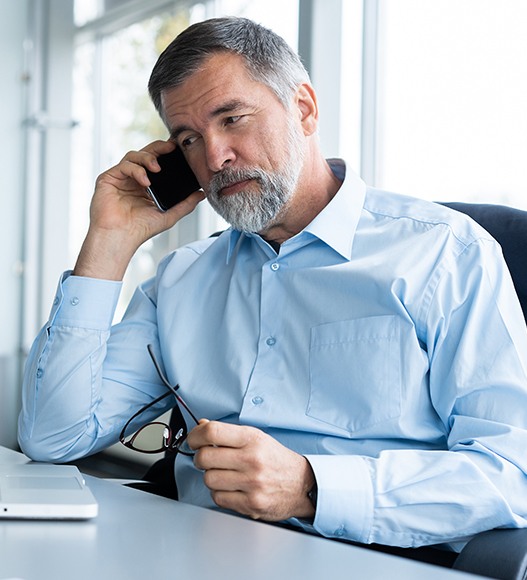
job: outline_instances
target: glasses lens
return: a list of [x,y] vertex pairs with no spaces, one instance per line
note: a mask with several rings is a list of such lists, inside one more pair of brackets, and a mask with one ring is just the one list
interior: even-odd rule
[[141,428],[132,438],[130,443],[135,450],[150,453],[163,451],[167,449],[168,443],[170,436],[170,429],[166,424],[158,422],[150,423]]

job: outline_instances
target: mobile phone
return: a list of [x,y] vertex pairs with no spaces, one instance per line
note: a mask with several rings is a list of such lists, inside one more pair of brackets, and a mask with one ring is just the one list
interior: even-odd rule
[[149,179],[151,184],[147,189],[148,193],[161,211],[166,211],[189,196],[192,193],[200,189],[200,186],[196,178],[179,147],[176,147],[176,149],[168,154],[160,155],[157,160],[162,170],[156,173],[146,170]]

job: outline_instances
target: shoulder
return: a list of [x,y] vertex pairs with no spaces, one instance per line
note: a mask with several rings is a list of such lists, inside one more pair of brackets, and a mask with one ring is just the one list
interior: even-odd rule
[[406,231],[409,235],[413,233],[418,234],[428,231],[432,231],[439,237],[451,237],[465,247],[479,240],[494,241],[491,235],[480,225],[465,213],[442,204],[373,188],[367,188],[364,209],[373,219],[380,222],[393,221],[402,231]]
[[229,239],[228,232],[224,232],[223,234],[210,236],[210,237],[187,244],[171,252],[162,259],[159,264],[156,277],[159,279],[167,275],[177,272],[181,273],[187,270],[196,260],[212,258],[211,253],[212,251],[217,258],[218,253],[226,252],[226,245]]

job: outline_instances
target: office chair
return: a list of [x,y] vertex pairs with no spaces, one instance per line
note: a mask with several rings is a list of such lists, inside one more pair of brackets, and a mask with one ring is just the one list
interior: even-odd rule
[[[523,580],[527,578],[527,529],[503,529],[488,531],[477,535],[466,545],[453,564],[453,568],[491,578],[506,580]],[[443,203],[454,210],[460,211],[470,216],[482,226],[500,243],[527,323],[527,212],[501,205],[460,203]]]
[[[477,535],[466,545],[459,555],[430,548],[407,549],[365,545],[363,547],[382,551],[463,571],[503,580],[527,580],[527,529],[502,529],[488,531]],[[453,202],[441,204],[468,215],[482,226],[500,243],[518,295],[527,324],[527,212],[501,205],[461,203]],[[177,490],[174,475],[174,455],[168,452],[165,457],[153,465],[145,476],[149,486],[146,490],[177,500]],[[181,420],[173,411],[171,418],[171,427],[177,425]]]

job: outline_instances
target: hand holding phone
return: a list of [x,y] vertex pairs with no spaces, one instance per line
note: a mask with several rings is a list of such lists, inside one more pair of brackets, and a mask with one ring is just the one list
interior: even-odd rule
[[155,173],[147,170],[147,174],[151,184],[147,189],[147,191],[161,211],[166,211],[178,203],[182,201],[194,192],[201,188],[196,178],[179,147],[177,147],[172,152],[159,156],[157,160],[161,168],[159,172]]

